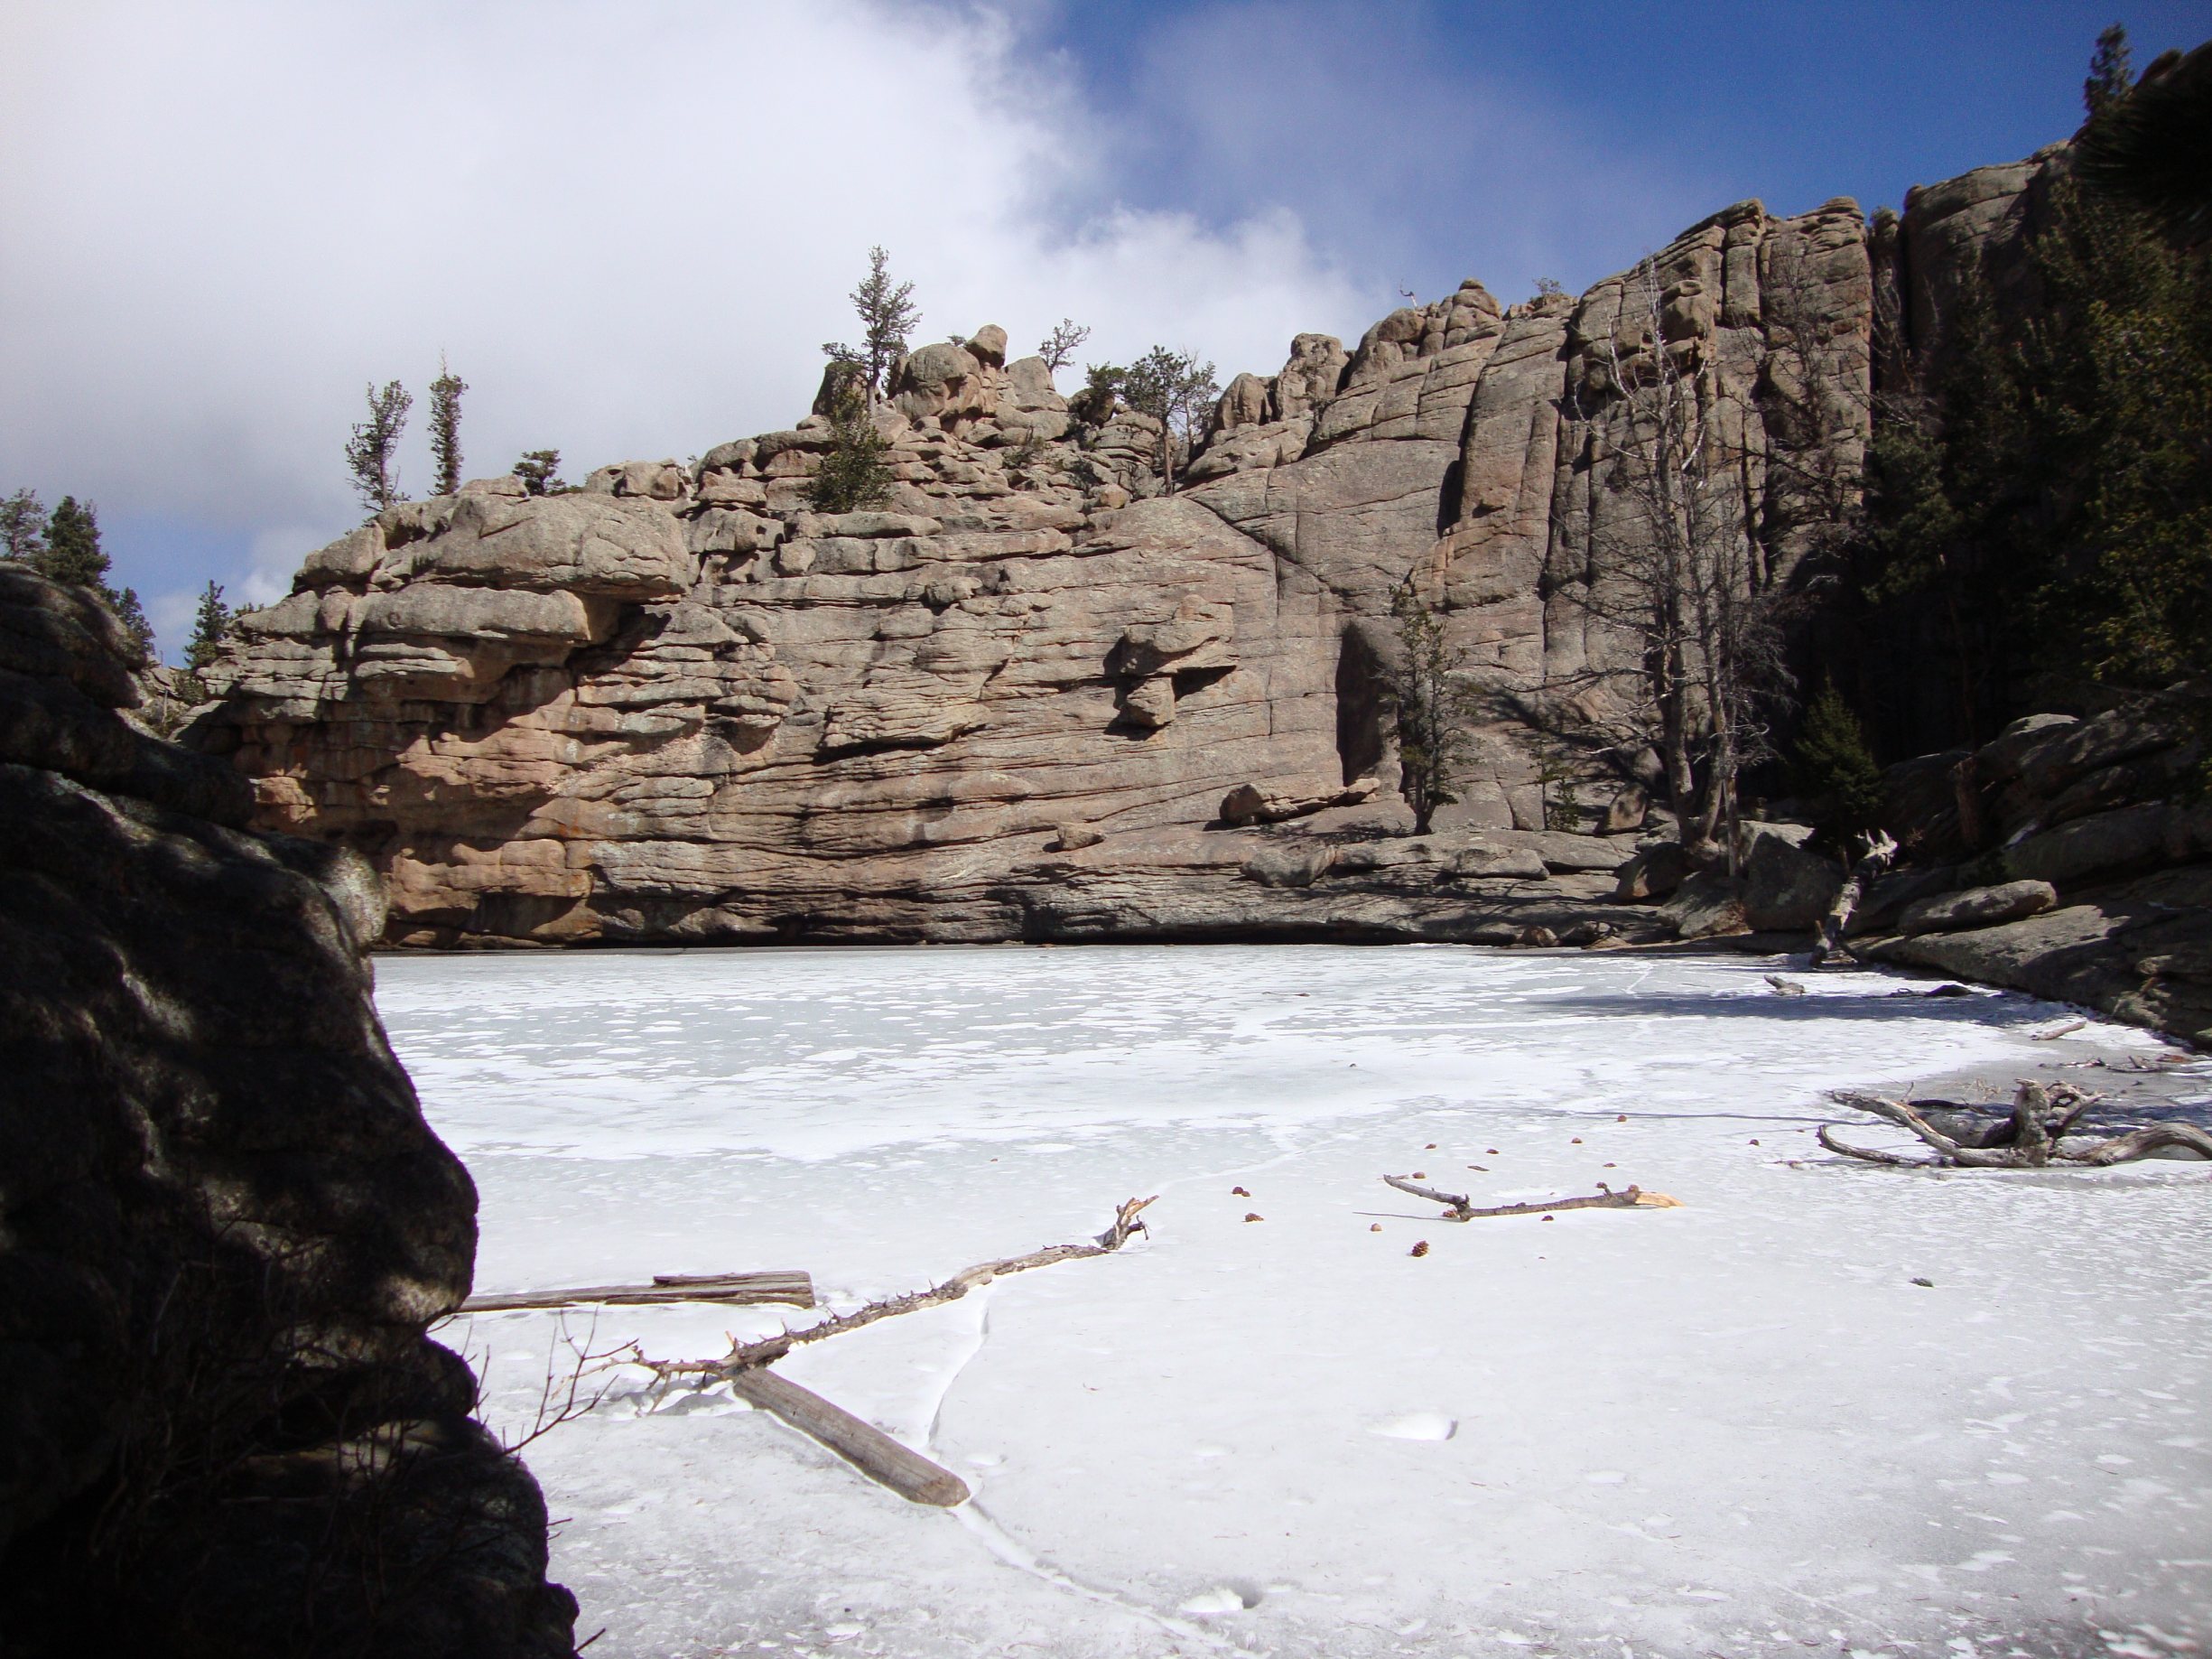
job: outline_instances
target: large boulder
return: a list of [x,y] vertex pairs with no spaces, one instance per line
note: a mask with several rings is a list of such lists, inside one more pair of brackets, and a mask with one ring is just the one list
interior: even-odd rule
[[2049,883],[2039,881],[2022,881],[1926,897],[1906,905],[1897,919],[1897,931],[1907,936],[1989,927],[2024,919],[2057,907],[2058,892]]
[[1659,911],[1660,919],[1681,939],[1691,940],[1748,931],[1742,883],[1715,870],[1688,875]]
[[1764,834],[1753,839],[1744,865],[1743,913],[1749,927],[1761,931],[1788,931],[1812,928],[1825,917],[1842,885],[1845,871],[1836,862],[1814,853],[1782,834]]
[[468,1294],[475,1242],[475,1195],[466,1170],[432,1132],[376,1020],[367,948],[383,927],[384,894],[374,871],[340,847],[242,832],[248,797],[207,776],[209,762],[122,724],[116,638],[92,597],[12,569],[0,571],[0,1036],[9,1072],[0,1142],[0,1587],[9,1651],[260,1655],[387,1654],[551,1659],[570,1653],[575,1603],[546,1580],[545,1509],[531,1477],[470,1416],[475,1384],[464,1362],[424,1336]]

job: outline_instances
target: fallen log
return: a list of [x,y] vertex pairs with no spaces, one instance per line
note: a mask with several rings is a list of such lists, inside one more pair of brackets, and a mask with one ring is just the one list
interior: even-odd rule
[[1862,853],[1846,876],[1821,925],[1811,955],[1810,966],[1817,968],[1852,960],[1845,947],[1845,935],[1864,890],[1898,853],[1898,843],[1884,831],[1877,830],[1862,838]]
[[1480,1217],[1500,1217],[1594,1208],[1681,1207],[1679,1201],[1662,1193],[1648,1193],[1632,1185],[1617,1193],[1603,1186],[1597,1194],[1551,1201],[1483,1207],[1473,1207],[1468,1196],[1451,1194],[1417,1183],[1409,1179],[1387,1175],[1381,1178],[1390,1187],[1416,1197],[1445,1206],[1447,1213],[1440,1218],[1459,1223]]
[[460,1313],[562,1308],[581,1304],[644,1305],[681,1302],[702,1302],[729,1305],[786,1304],[813,1309],[816,1304],[810,1274],[802,1271],[771,1271],[747,1273],[656,1275],[649,1284],[609,1285],[540,1291],[491,1292],[469,1296],[460,1306]]
[[851,1413],[764,1366],[754,1366],[730,1377],[732,1393],[821,1442],[865,1474],[913,1503],[952,1508],[968,1500],[971,1492],[962,1478]]
[[2111,1135],[2064,1143],[2083,1115],[2104,1097],[2062,1083],[2054,1086],[2021,1081],[2007,1123],[1982,1132],[1940,1128],[1926,1114],[1951,1106],[1947,1102],[1907,1103],[1862,1091],[1833,1090],[1829,1098],[1907,1130],[1933,1151],[1933,1157],[1910,1157],[1840,1140],[1827,1123],[1816,1132],[1820,1144],[1837,1154],[1889,1167],[2045,1168],[2055,1163],[2100,1167],[2140,1160],[2169,1148],[2181,1148],[2212,1160],[2212,1133],[2186,1123],[2153,1124]]

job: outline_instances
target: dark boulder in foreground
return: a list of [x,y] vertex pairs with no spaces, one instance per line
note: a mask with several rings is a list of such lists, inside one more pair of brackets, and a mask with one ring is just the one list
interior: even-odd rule
[[475,1248],[475,1193],[466,1170],[429,1129],[375,1014],[365,946],[383,927],[380,885],[355,854],[245,830],[251,796],[230,770],[144,734],[116,712],[136,702],[112,619],[88,594],[0,567],[0,1650],[12,1654],[554,1655],[571,1653],[574,1601],[546,1580],[545,1510],[534,1479],[471,1416],[476,1384],[464,1362],[424,1335],[468,1293]]

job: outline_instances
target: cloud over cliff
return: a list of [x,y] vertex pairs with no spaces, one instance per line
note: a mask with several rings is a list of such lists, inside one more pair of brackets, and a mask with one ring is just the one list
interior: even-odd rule
[[[1120,205],[1101,165],[1111,148],[1059,60],[1027,51],[1017,25],[995,12],[883,4],[337,5],[233,3],[151,8],[88,2],[9,19],[0,197],[14,229],[0,254],[0,482],[97,498],[129,579],[132,526],[189,524],[197,557],[223,545],[258,568],[248,592],[269,597],[307,547],[355,517],[339,452],[367,381],[400,377],[420,393],[443,353],[471,385],[463,438],[470,472],[503,471],[524,448],[557,445],[576,470],[614,458],[680,454],[795,418],[814,389],[822,340],[852,331],[844,296],[878,241],[916,285],[926,339],[1000,322],[1024,348],[1065,312],[1094,325],[1093,353],[1120,357],[1165,338],[1238,367],[1274,368],[1298,328],[1359,329],[1377,297],[1317,252],[1287,210],[1213,219]],[[418,412],[405,481],[420,489],[429,474]]]

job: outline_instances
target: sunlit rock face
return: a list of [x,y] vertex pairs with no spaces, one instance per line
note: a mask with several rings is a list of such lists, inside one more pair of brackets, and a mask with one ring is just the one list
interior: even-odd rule
[[93,594],[0,565],[0,1597],[12,1650],[260,1654],[388,1653],[531,1659],[569,1653],[574,1602],[546,1580],[546,1514],[533,1478],[471,1417],[476,1384],[464,1361],[424,1335],[469,1293],[477,1196],[467,1171],[429,1128],[376,1014],[367,949],[385,920],[376,875],[347,848],[250,832],[251,791],[232,769],[146,734],[125,716],[137,703],[116,622]]
[[[1465,783],[1437,825],[1465,838],[1557,828],[1521,706],[1540,696],[1605,697],[1594,676],[1630,650],[1575,601],[1597,547],[1631,509],[1613,484],[1622,405],[1617,382],[1661,354],[1704,377],[1738,452],[1764,582],[1798,582],[1810,544],[1789,483],[1813,461],[1848,472],[1863,442],[1882,305],[1903,261],[1958,261],[2001,235],[2031,169],[2013,168],[1873,232],[1848,200],[1787,219],[1744,202],[1687,231],[1636,275],[1506,306],[1476,284],[1382,319],[1355,345],[1300,334],[1280,372],[1231,380],[1212,437],[1162,492],[1159,427],[1147,416],[1059,396],[1041,359],[1006,359],[1003,331],[922,348],[897,365],[878,419],[897,482],[879,509],[812,512],[808,485],[832,440],[827,416],[711,449],[694,464],[636,461],[599,469],[578,493],[529,499],[508,479],[389,511],[306,561],[287,600],[246,618],[194,737],[254,780],[258,824],[358,848],[385,877],[393,943],[692,939],[1437,935],[1473,927],[1467,890],[1399,881],[1380,919],[1342,883],[1271,883],[1272,836],[1393,833],[1406,826],[1387,688],[1393,593],[1410,582],[1440,610],[1489,695]],[[1808,459],[1803,433],[1771,418],[1812,364],[1844,412]],[[1229,828],[1222,803],[1234,792],[1308,806],[1287,829]],[[1582,788],[1597,814],[1634,769],[1627,758]]]

